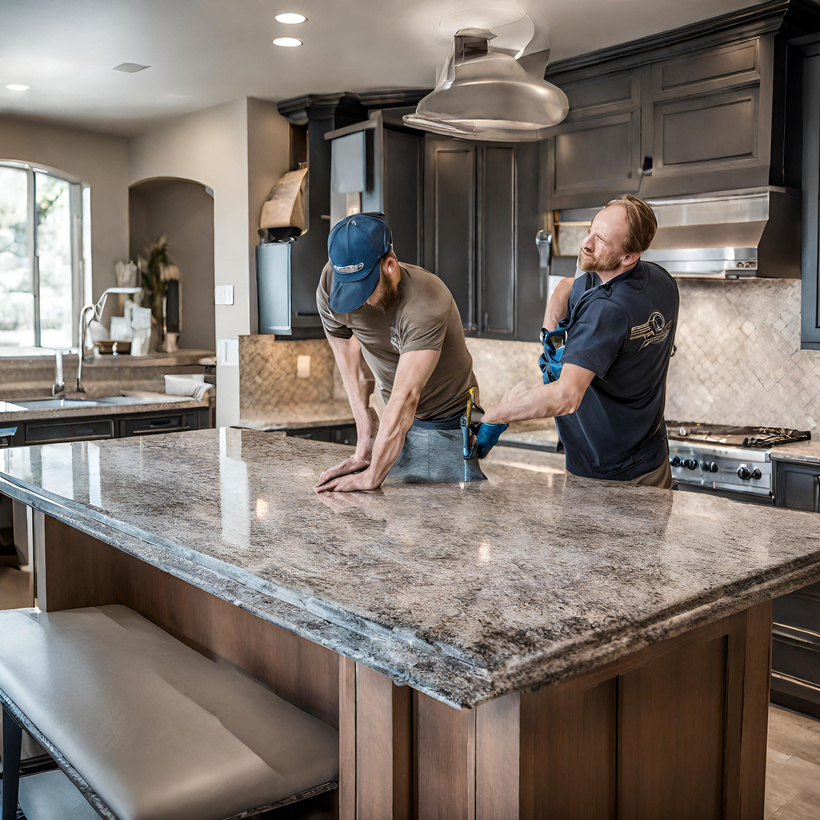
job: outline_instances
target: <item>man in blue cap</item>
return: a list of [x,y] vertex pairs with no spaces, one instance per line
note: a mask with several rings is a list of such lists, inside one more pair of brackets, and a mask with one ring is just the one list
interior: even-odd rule
[[[316,492],[370,490],[380,486],[403,449],[406,435],[414,423],[439,429],[458,428],[471,388],[477,387],[458,309],[449,290],[437,276],[417,266],[400,263],[392,249],[391,231],[379,214],[355,214],[334,225],[328,240],[329,261],[322,273],[317,293],[317,306],[346,389],[357,426],[358,444],[354,455],[320,475]],[[367,405],[368,397],[361,375],[362,360],[367,364],[375,377],[386,405],[380,423]]]

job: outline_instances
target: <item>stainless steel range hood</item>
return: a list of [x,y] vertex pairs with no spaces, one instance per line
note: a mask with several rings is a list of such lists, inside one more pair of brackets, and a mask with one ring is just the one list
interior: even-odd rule
[[[658,219],[658,230],[650,249],[643,254],[644,260],[656,262],[678,278],[799,278],[801,274],[801,203],[798,195],[781,188],[765,188],[649,201]],[[556,217],[556,243],[561,256],[575,256],[587,228],[598,209],[577,209],[557,212]]]

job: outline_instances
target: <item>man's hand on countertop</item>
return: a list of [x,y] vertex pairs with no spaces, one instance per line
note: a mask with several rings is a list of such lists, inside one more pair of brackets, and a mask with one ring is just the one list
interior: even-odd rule
[[363,471],[370,465],[370,459],[363,456],[357,453],[340,463],[320,474],[319,479],[314,488],[317,492],[321,491],[320,488],[325,489],[324,485],[334,479]]
[[314,489],[317,493],[332,492],[343,492],[366,491],[378,489],[382,481],[377,481],[370,471],[365,469],[361,472],[354,473],[341,476],[316,485]]

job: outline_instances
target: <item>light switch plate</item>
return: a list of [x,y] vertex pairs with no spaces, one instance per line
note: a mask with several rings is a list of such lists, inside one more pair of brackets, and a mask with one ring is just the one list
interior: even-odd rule
[[234,366],[238,367],[239,363],[239,344],[238,339],[218,339],[218,349],[219,353],[218,364],[225,366]]
[[225,286],[215,286],[214,291],[214,305],[234,305],[234,286],[230,285]]
[[308,355],[297,355],[297,378],[305,379],[310,377],[310,367],[311,357]]

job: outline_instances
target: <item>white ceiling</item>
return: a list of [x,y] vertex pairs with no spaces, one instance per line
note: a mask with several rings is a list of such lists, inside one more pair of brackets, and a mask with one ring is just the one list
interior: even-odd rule
[[[509,15],[513,0],[213,0],[0,0],[0,111],[131,136],[166,118],[248,96],[276,101],[306,93],[372,90],[397,87],[433,87],[437,67],[449,54],[452,38],[438,23],[459,10],[493,6],[495,17]],[[758,0],[518,0],[539,27],[550,26],[554,61],[758,4]],[[304,25],[288,26],[275,22],[275,13],[298,10],[310,19]],[[270,44],[275,36],[297,36],[305,42],[301,48],[285,49]],[[132,75],[111,70],[123,61],[149,64],[150,69]],[[23,83],[32,87],[23,93],[6,90],[7,83]]]

